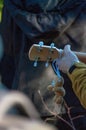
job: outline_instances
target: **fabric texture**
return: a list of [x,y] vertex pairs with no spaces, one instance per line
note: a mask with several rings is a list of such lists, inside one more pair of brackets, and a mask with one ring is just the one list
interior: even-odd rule
[[77,66],[76,67],[76,69],[74,69],[74,71],[70,74],[71,73],[68,74],[72,82],[72,86],[75,93],[79,99],[82,105],[86,108],[86,64],[81,63],[77,63],[73,65]]

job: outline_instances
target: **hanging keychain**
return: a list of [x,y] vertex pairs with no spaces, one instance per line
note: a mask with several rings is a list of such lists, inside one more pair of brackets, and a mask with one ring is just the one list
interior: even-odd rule
[[51,84],[52,85],[47,86],[49,87],[47,88],[55,93],[54,100],[57,104],[62,104],[63,102],[63,98],[65,95],[65,89],[63,88],[64,80],[60,73],[60,72],[56,64],[56,63],[55,59],[52,63],[52,67],[54,71],[58,78],[58,80],[56,81],[53,80]]

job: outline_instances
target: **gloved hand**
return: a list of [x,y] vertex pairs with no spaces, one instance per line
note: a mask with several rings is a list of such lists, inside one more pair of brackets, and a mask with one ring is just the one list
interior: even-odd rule
[[72,65],[77,62],[79,62],[79,60],[77,56],[76,56],[74,52],[71,51],[70,46],[71,45],[66,45],[64,48],[62,57],[61,57],[57,59],[56,60],[56,64],[61,71],[65,73],[67,73]]

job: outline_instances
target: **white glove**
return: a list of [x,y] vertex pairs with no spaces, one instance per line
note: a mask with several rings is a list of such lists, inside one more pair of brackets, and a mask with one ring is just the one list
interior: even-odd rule
[[61,71],[65,73],[67,73],[72,65],[77,62],[79,62],[79,61],[78,57],[74,54],[75,53],[70,50],[70,45],[66,45],[64,48],[63,52],[63,56],[57,59],[56,60],[56,64]]

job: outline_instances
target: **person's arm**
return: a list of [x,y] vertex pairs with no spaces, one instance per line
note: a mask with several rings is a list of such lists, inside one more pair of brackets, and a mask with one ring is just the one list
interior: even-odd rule
[[[75,63],[70,69],[68,73],[68,75],[70,79],[72,82],[72,87],[76,95],[79,99],[82,105],[82,106],[86,108],[86,64],[79,62],[81,63]],[[74,69],[74,70],[71,69],[75,68]]]
[[[13,18],[16,23],[21,29],[30,39],[41,35],[47,32],[54,31],[62,32],[66,27],[70,22],[71,24],[71,22],[76,15],[75,13],[71,14],[70,12],[66,14],[66,16],[64,15],[63,17],[60,13],[56,12],[48,12],[36,13],[32,13],[27,11],[23,9],[22,10],[21,3],[20,4],[20,5],[15,4],[15,1],[17,0],[4,0],[4,6],[6,7],[10,14]],[[70,18],[71,16],[72,18],[72,19]],[[70,16],[69,14],[70,13]]]
[[62,57],[56,59],[56,63],[58,67],[60,70],[68,75],[72,83],[72,86],[74,91],[76,95],[79,99],[82,105],[82,106],[86,108],[86,64],[79,61],[78,57],[76,56],[74,52],[70,50],[70,45],[66,45],[64,48]]

